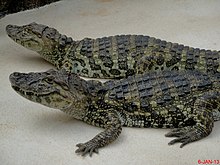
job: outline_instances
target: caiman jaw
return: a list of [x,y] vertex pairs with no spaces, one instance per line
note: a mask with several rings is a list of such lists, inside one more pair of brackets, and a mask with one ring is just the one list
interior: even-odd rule
[[[63,89],[58,85],[54,85],[46,84],[46,82],[42,82],[42,80],[36,77],[36,81],[33,77],[29,76],[28,78],[28,74],[12,73],[10,76],[10,80],[12,88],[19,94],[29,100],[35,102],[42,104],[48,107],[59,109],[61,110],[70,107],[72,104],[72,99],[71,94],[67,91]],[[42,73],[41,77],[45,76]]]
[[[42,40],[41,37],[42,34],[39,33],[39,34],[29,29],[31,28],[29,27],[31,24],[26,26],[8,25],[6,27],[6,31],[9,37],[17,43],[31,50],[36,51],[42,51],[44,45]],[[48,27],[44,26],[40,28],[42,29],[41,30],[46,28]],[[34,25],[33,22],[32,25]]]
[[17,43],[30,50],[35,51],[43,57],[43,58],[56,66],[57,65],[57,61],[58,59],[62,59],[66,52],[73,43],[73,42],[72,38],[66,36],[59,33],[56,29],[52,28],[49,27],[45,25],[39,24],[33,22],[33,23],[26,25],[21,26],[13,25],[7,25],[6,30],[7,33],[9,37]]
[[[30,97],[34,96],[39,97],[45,96],[49,96],[51,93],[38,94],[36,93],[35,92],[22,90],[22,89],[16,86],[12,86],[12,87],[16,92],[25,97],[27,96],[27,99],[30,95]],[[53,93],[55,93],[54,91]]]
[[65,109],[71,106],[72,104],[72,102],[65,96],[55,91],[54,92],[39,94],[35,93],[31,91],[26,91],[21,89],[21,88],[14,86],[11,87],[17,92],[17,93],[31,101],[39,103],[46,106],[62,110],[63,109]]

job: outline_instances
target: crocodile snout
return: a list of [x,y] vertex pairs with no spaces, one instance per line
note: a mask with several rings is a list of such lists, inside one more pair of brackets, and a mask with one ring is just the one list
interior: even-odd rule
[[11,83],[11,85],[15,85],[17,81],[18,77],[20,77],[21,73],[17,72],[13,72],[15,73],[10,74],[9,79]]
[[6,31],[8,35],[10,35],[12,30],[14,29],[14,26],[12,25],[7,25],[6,27]]
[[15,38],[20,31],[20,27],[15,25],[10,25],[10,24],[6,26],[6,31],[7,35],[13,39],[14,38]]

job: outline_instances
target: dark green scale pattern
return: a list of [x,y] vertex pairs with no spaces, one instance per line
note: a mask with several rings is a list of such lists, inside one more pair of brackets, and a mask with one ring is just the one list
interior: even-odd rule
[[220,74],[216,73],[215,75],[203,73],[198,71],[171,71],[151,72],[147,74],[132,76],[125,79],[107,81],[105,84],[95,80],[86,81],[75,74],[70,74],[64,70],[54,71],[56,70],[51,70],[44,72],[27,74],[15,72],[10,75],[10,81],[14,90],[24,97],[30,100],[47,106],[53,108],[59,109],[71,116],[92,125],[104,128],[105,130],[98,134],[93,138],[85,143],[78,143],[76,152],[81,154],[97,152],[98,148],[105,146],[117,139],[122,130],[122,126],[135,127],[174,128],[174,129],[165,135],[168,137],[177,137],[168,143],[171,145],[178,142],[182,143],[180,147],[192,142],[202,139],[210,134],[214,125],[214,121],[220,120]]
[[97,39],[99,44],[99,54],[98,54],[100,59],[103,61],[103,64],[105,67],[112,68],[113,64],[113,62],[111,58],[111,53],[110,55],[111,50],[112,44],[111,45],[112,42],[110,37],[105,37]]
[[[80,41],[78,45],[74,46],[74,50],[70,51],[76,55],[74,61],[79,61],[80,66],[75,64],[73,67],[76,68],[72,71],[87,77],[112,78],[116,78],[127,77],[136,73],[143,73],[151,70],[156,71],[168,69],[171,70],[192,70],[197,69],[203,72],[206,72],[214,74],[219,72],[219,63],[220,51],[213,51],[195,48],[190,47],[175,43],[167,42],[162,40],[147,36],[139,35],[116,35],[118,36],[113,36],[94,39],[86,38]],[[69,56],[71,59],[71,52]],[[77,68],[82,68],[77,70],[76,72]]]
[[[194,118],[188,117],[194,113],[193,107],[195,100],[206,92],[213,90],[213,80],[211,80],[209,76],[200,72],[194,71],[188,71],[187,74],[169,71],[165,71],[157,74],[154,73],[137,76],[132,76],[125,79],[114,82],[106,83],[108,85],[109,91],[106,95],[105,99],[107,99],[106,102],[113,106],[116,106],[116,108],[126,120],[132,121],[132,124],[128,122],[125,126],[149,127],[170,128],[177,127],[175,128],[191,125],[196,122]],[[144,124],[140,124],[140,121],[143,119]],[[169,116],[173,119],[168,121]],[[187,110],[191,110],[186,113],[183,112]],[[97,104],[100,105],[101,101]],[[146,116],[148,112],[149,116]]]
[[[10,81],[14,90],[24,97],[30,100],[52,108],[59,109],[75,118],[96,126],[102,127],[106,129],[87,142],[78,144],[76,152],[82,154],[97,152],[99,148],[108,144],[117,139],[122,130],[122,126],[137,127],[172,128],[177,128],[166,134],[167,137],[177,137],[168,143],[171,145],[178,142],[182,143],[180,147],[192,142],[202,139],[210,134],[214,125],[214,121],[220,120],[220,72],[219,63],[220,51],[214,51],[194,48],[174,43],[164,41],[152,37],[139,35],[125,35],[105,37],[96,39],[92,39],[86,38],[80,41],[74,41],[52,28],[34,23],[20,27],[11,25],[6,26],[6,31],[10,37],[20,44],[32,50],[35,50],[47,60],[59,68],[64,68],[68,71],[61,69],[57,71],[51,70],[45,72],[24,74],[16,72],[10,75]],[[76,73],[82,76],[100,78],[114,78],[129,77],[121,80],[109,81],[102,83],[94,80],[86,81],[80,78],[75,74],[70,74],[69,72]],[[141,75],[130,76],[136,73],[144,73]],[[152,72],[146,73],[151,70],[161,72]]]
[[192,70],[196,69],[205,73],[210,73],[212,74],[219,73],[220,69],[219,62],[220,64],[220,51],[215,51],[200,49],[169,42],[152,37],[140,35],[119,35],[99,38],[95,39],[87,38],[77,41],[73,41],[71,38],[61,34],[55,29],[47,26],[35,23],[22,26],[10,25],[6,27],[7,34],[16,42],[29,49],[37,51],[42,57],[54,65],[58,68],[64,68],[68,71],[85,77],[102,78],[121,78],[130,76],[138,73],[142,74],[151,71],[159,71],[167,69],[170,70]]

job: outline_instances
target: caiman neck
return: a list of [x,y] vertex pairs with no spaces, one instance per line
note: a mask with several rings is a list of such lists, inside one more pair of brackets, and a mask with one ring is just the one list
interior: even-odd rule
[[75,101],[73,101],[71,105],[67,108],[60,110],[67,114],[76,119],[82,120],[85,116],[86,115],[88,110],[90,100],[89,102],[88,99],[85,95],[83,98],[78,99]]
[[40,56],[42,57],[47,61],[53,64],[55,67],[60,68],[63,64],[63,62],[67,54],[73,45],[75,43],[69,43],[71,44],[66,44],[65,46],[61,45],[52,47],[54,48],[49,48],[49,50],[46,46],[46,48],[41,50],[42,51],[38,51],[38,54],[42,55]]

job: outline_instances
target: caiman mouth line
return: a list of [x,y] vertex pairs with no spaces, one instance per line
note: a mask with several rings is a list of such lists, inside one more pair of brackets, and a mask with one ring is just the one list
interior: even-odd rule
[[53,92],[42,94],[38,94],[33,92],[27,91],[25,91],[20,88],[16,86],[12,86],[12,87],[15,91],[20,93],[25,96],[35,96],[39,97],[44,96],[48,96],[55,93],[57,92]]
[[66,96],[56,91],[51,92],[47,93],[39,94],[33,92],[27,91],[25,91],[20,88],[16,86],[12,86],[13,89],[17,92],[23,95],[24,96],[30,96],[41,97],[45,97],[50,96],[56,94],[57,94],[62,97],[64,98],[62,99],[65,99],[69,97],[67,96]]

